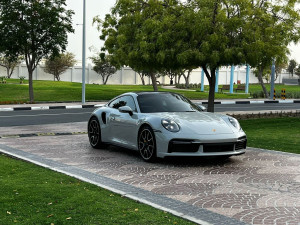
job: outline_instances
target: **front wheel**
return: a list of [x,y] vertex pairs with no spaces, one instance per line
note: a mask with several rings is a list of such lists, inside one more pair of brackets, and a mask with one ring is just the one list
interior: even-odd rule
[[90,145],[94,148],[101,148],[105,147],[101,140],[101,134],[100,125],[98,119],[96,117],[92,117],[89,121],[88,126],[88,134]]
[[144,126],[140,131],[138,137],[138,146],[139,152],[144,161],[151,162],[153,162],[156,158],[156,142],[154,134],[152,130],[149,126]]

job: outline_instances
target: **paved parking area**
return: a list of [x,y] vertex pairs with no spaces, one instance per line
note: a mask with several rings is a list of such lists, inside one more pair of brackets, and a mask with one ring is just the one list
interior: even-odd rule
[[[223,224],[228,224],[224,220],[225,216],[230,218],[230,223],[265,224],[300,224],[300,156],[298,155],[248,148],[247,153],[241,156],[233,157],[226,161],[218,161],[207,158],[202,159],[176,158],[161,160],[155,163],[144,163],[135,152],[115,147],[98,150],[92,149],[89,145],[87,135],[42,136],[15,138],[0,138],[0,147],[7,146],[6,150],[9,151],[9,147],[65,165],[105,177],[123,184],[143,190],[168,199],[172,199],[197,208],[208,210],[201,212],[209,216],[220,215],[219,221]],[[53,125],[43,126],[43,132],[64,132],[74,131],[79,132],[85,131],[86,123],[78,123],[71,125],[58,127]],[[0,135],[7,134],[31,133],[40,129],[33,126],[20,131],[18,127],[1,130]],[[210,221],[206,217],[203,221]]]

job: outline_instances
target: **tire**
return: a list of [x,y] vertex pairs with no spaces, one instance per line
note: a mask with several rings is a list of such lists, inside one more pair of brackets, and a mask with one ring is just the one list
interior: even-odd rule
[[92,116],[88,123],[88,134],[90,145],[94,148],[98,148],[96,149],[102,148],[106,147],[105,146],[101,140],[101,132],[99,120],[96,117]]
[[156,158],[156,142],[154,133],[150,126],[143,126],[138,135],[138,148],[140,155],[144,161],[149,162],[154,162]]

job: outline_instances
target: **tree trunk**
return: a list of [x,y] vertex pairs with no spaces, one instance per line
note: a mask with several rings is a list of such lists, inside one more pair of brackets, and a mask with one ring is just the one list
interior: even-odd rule
[[6,68],[7,72],[7,78],[10,78],[11,76],[9,69],[10,68]]
[[33,70],[30,68],[28,68],[29,80],[29,95],[30,103],[34,103],[34,99],[33,86]]
[[184,75],[183,76],[185,80],[185,89],[188,89],[189,88],[189,84],[188,77]]
[[185,88],[188,89],[189,87],[189,80],[190,74],[192,70],[188,70],[188,72],[187,77],[184,73],[183,76],[185,80]]
[[140,77],[142,82],[142,85],[145,85],[144,75],[143,74],[139,74]]
[[208,106],[207,111],[210,112],[214,112],[214,105],[215,93],[215,89],[216,77],[215,76],[216,68],[212,68],[211,71],[211,76],[209,73],[206,67],[203,67],[203,69],[209,82],[209,91]]
[[264,94],[266,98],[269,98],[269,94],[264,84],[262,76],[263,72],[263,68],[259,68],[259,70],[258,79],[262,87]]
[[103,85],[107,84],[105,82],[105,77],[102,75],[101,74]]
[[178,84],[180,84],[180,79],[182,75],[183,74],[179,74],[178,77]]
[[60,76],[56,74],[55,77],[57,81],[60,81]]
[[151,78],[154,91],[158,91],[158,89],[156,79],[155,73],[151,72],[150,71],[150,76]]
[[108,80],[110,76],[111,75],[107,75],[105,80],[104,85],[106,85]]

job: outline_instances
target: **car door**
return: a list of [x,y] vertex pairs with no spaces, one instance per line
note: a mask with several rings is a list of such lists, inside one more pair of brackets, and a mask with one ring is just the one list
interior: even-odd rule
[[[136,112],[136,107],[134,102],[133,97],[128,95],[129,96],[124,96],[120,97],[117,101],[110,105],[115,110],[112,110],[109,116],[110,125],[111,127],[110,129],[112,137],[111,142],[130,148],[135,148],[136,146],[138,123],[138,116]],[[128,113],[120,112],[118,108],[122,106],[128,106],[134,111],[133,116]]]

